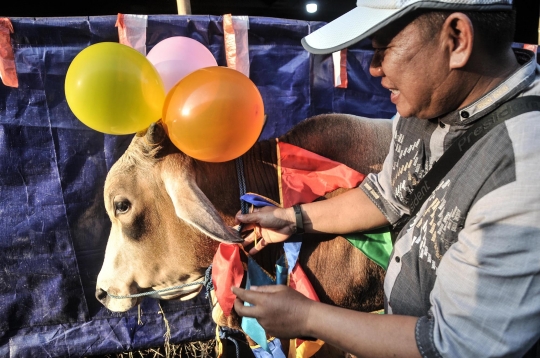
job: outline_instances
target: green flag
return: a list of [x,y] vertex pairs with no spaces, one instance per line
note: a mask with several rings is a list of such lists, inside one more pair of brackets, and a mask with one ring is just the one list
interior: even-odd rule
[[391,233],[387,227],[369,231],[341,235],[348,240],[353,246],[359,249],[369,258],[385,270],[387,269],[390,257],[393,247]]

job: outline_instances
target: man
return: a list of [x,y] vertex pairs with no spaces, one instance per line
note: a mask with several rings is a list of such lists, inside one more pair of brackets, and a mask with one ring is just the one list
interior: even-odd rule
[[[358,0],[356,8],[305,38],[303,46],[312,53],[331,53],[370,36],[375,51],[370,70],[389,91],[398,113],[394,121],[394,138],[382,171],[377,175],[369,175],[360,187],[334,198],[300,206],[303,222],[297,222],[293,209],[262,208],[253,214],[238,215],[237,220],[248,224],[261,239],[251,252],[255,253],[269,243],[283,241],[302,224],[307,232],[347,233],[391,224],[402,229],[397,237],[385,280],[386,315],[378,315],[351,311],[311,301],[285,286],[259,287],[248,290],[232,288],[238,299],[234,307],[239,314],[256,318],[269,334],[284,338],[312,336],[359,356],[487,357],[536,355],[540,331],[540,172],[540,112],[532,111],[507,120],[491,130],[460,158],[415,214],[410,218],[411,194],[416,185],[454,141],[485,113],[518,96],[540,95],[540,71],[531,52],[511,49],[514,23],[511,0],[466,0],[424,1]],[[240,300],[249,302],[255,306],[244,307]]]

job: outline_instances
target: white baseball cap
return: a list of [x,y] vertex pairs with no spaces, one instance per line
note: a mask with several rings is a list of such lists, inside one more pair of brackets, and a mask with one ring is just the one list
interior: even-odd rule
[[346,48],[371,35],[380,29],[409,13],[419,9],[462,11],[508,11],[512,9],[512,0],[431,0],[427,1],[419,0],[357,0],[357,7],[329,23],[302,39],[302,44],[307,51],[316,54],[328,54]]

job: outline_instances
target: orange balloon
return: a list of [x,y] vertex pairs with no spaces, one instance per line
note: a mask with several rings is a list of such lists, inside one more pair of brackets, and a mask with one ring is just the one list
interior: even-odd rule
[[165,128],[173,144],[184,153],[196,159],[209,162],[222,162],[234,159],[244,154],[254,145],[261,133],[264,123],[264,108],[262,98],[257,88],[249,78],[238,71],[224,67],[215,66],[196,70],[179,81],[168,93],[163,108],[163,120]]

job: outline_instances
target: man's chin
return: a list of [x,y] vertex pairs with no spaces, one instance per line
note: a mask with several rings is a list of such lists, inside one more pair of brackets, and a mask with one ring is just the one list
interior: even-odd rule
[[409,109],[405,110],[400,110],[397,106],[397,111],[400,117],[403,118],[407,118],[414,117],[419,119],[426,120],[432,119],[437,117],[436,115],[430,116],[429,114],[421,113],[423,112],[418,113]]

